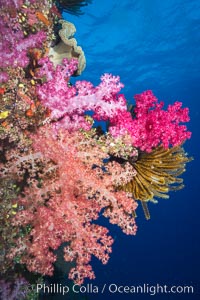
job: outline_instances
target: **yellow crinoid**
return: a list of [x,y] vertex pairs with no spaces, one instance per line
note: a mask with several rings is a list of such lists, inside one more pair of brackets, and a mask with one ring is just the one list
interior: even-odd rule
[[168,192],[181,189],[184,187],[183,183],[183,179],[179,177],[185,170],[185,164],[193,159],[191,157],[187,157],[187,154],[181,146],[171,147],[173,148],[166,149],[161,146],[159,146],[150,153],[143,152],[139,154],[137,161],[131,162],[129,159],[129,161],[134,167],[137,173],[132,179],[131,181],[124,185],[118,188],[127,192],[132,193],[134,199],[141,201],[144,212],[147,219],[151,218],[149,212],[147,205],[147,201],[158,202],[153,198],[169,198]]

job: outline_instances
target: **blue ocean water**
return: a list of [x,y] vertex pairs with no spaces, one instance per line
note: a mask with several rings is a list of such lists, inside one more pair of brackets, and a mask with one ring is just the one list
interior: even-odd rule
[[[138,231],[136,237],[123,235],[119,229],[106,223],[115,240],[110,260],[106,266],[94,259],[93,263],[96,279],[85,283],[91,283],[99,288],[99,293],[87,293],[87,299],[91,300],[124,299],[181,299],[185,300],[200,299],[200,195],[199,191],[200,183],[199,136],[200,122],[200,27],[200,0],[169,0],[165,1],[153,0],[109,0],[93,0],[93,3],[83,8],[84,15],[77,17],[64,13],[64,19],[74,23],[77,29],[75,37],[86,54],[87,66],[83,73],[78,79],[88,80],[95,84],[99,83],[100,76],[106,72],[119,75],[125,86],[122,91],[129,100],[133,102],[133,95],[151,89],[158,98],[168,104],[178,100],[183,102],[183,106],[190,108],[191,121],[188,126],[192,133],[192,137],[184,146],[188,153],[195,159],[187,165],[187,170],[184,174],[185,188],[180,191],[171,193],[168,200],[161,199],[157,205],[149,205],[151,216],[149,221],[145,220],[142,210],[139,208],[137,214]],[[149,285],[186,285],[194,287],[194,294],[161,294],[153,295],[147,294],[113,293],[108,291],[109,284],[114,284],[118,286]],[[106,290],[101,294],[101,288],[106,284]]]

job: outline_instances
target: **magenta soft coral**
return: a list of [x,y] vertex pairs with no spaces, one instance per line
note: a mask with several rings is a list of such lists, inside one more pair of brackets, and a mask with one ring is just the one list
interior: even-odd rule
[[110,132],[115,136],[122,135],[126,133],[131,134],[133,145],[144,151],[150,152],[155,147],[161,144],[166,148],[173,146],[179,145],[191,137],[191,132],[187,131],[187,126],[180,124],[180,123],[189,121],[188,108],[182,108],[182,102],[176,102],[172,105],[168,106],[167,110],[163,110],[164,103],[162,102],[158,103],[158,99],[153,95],[152,91],[146,91],[135,96],[136,104],[134,111],[135,117],[132,119],[130,112],[123,112],[119,111],[118,115],[111,119],[111,123]]
[[18,67],[23,67],[23,68],[27,66],[29,62],[29,59],[27,55],[27,51],[31,48],[37,47],[41,47],[43,42],[46,40],[46,33],[42,31],[40,31],[35,34],[31,34],[27,37],[24,37],[22,30],[18,29],[19,30],[14,30],[6,25],[2,18],[0,21],[1,34],[2,36],[1,54],[0,67],[3,68],[11,67],[11,66],[15,68]]
[[121,96],[117,95],[123,85],[122,84],[118,76],[114,76],[107,74],[101,77],[101,82],[98,87],[94,87],[90,82],[84,81],[77,81],[74,86],[68,86],[67,82],[77,67],[77,60],[73,59],[70,60],[64,59],[62,65],[59,65],[55,68],[48,58],[44,58],[40,62],[42,65],[38,75],[41,76],[45,76],[47,80],[45,83],[38,87],[37,92],[39,97],[43,104],[51,110],[51,119],[58,120],[60,121],[56,124],[57,128],[65,128],[70,130],[83,128],[86,129],[90,129],[91,125],[84,119],[84,113],[89,110],[93,110],[95,119],[107,120],[111,117],[117,114],[117,110],[126,110],[126,100]]
[[51,119],[58,122],[53,123],[55,128],[65,128],[69,130],[76,130],[81,128],[87,130],[91,129],[92,123],[86,121],[84,116],[85,112],[90,110],[94,112],[93,119],[98,120],[110,121],[110,126],[109,131],[115,137],[127,134],[131,136],[133,146],[145,151],[149,152],[155,147],[161,144],[166,148],[180,144],[191,136],[185,125],[179,123],[189,122],[188,108],[181,108],[182,102],[176,102],[172,105],[168,106],[167,110],[163,110],[164,102],[158,103],[158,99],[153,95],[152,91],[147,91],[135,96],[136,104],[134,111],[135,117],[133,118],[130,112],[127,111],[127,103],[124,95],[118,94],[123,86],[120,80],[119,76],[113,76],[110,74],[106,74],[101,77],[101,83],[95,88],[90,82],[84,81],[77,81],[74,86],[68,86],[67,82],[77,67],[77,61],[73,59],[69,61],[65,59],[62,64],[55,68],[48,58],[41,60],[42,67],[39,74],[41,76],[46,76],[46,82],[37,88],[38,95],[44,105],[51,110]]

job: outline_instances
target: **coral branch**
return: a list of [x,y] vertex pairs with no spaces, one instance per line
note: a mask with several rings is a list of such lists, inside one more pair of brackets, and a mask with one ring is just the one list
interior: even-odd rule
[[111,119],[111,124],[110,131],[113,136],[124,135],[127,131],[131,136],[133,145],[139,148],[143,151],[151,152],[153,148],[157,147],[158,145],[162,145],[166,148],[179,145],[191,137],[191,132],[187,131],[187,127],[185,125],[181,125],[180,123],[189,121],[188,108],[181,108],[182,104],[181,102],[176,102],[172,105],[168,106],[167,111],[163,110],[164,102],[158,103],[157,98],[153,95],[152,91],[147,91],[135,96],[136,101],[136,105],[134,110],[135,118],[132,117],[130,112],[119,112],[118,115]]

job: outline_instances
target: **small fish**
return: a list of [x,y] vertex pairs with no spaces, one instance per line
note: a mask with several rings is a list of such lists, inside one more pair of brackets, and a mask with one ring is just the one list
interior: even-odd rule
[[47,26],[50,26],[51,24],[51,22],[46,18],[48,17],[45,17],[43,13],[38,11],[37,13],[36,11],[36,15],[37,19]]

